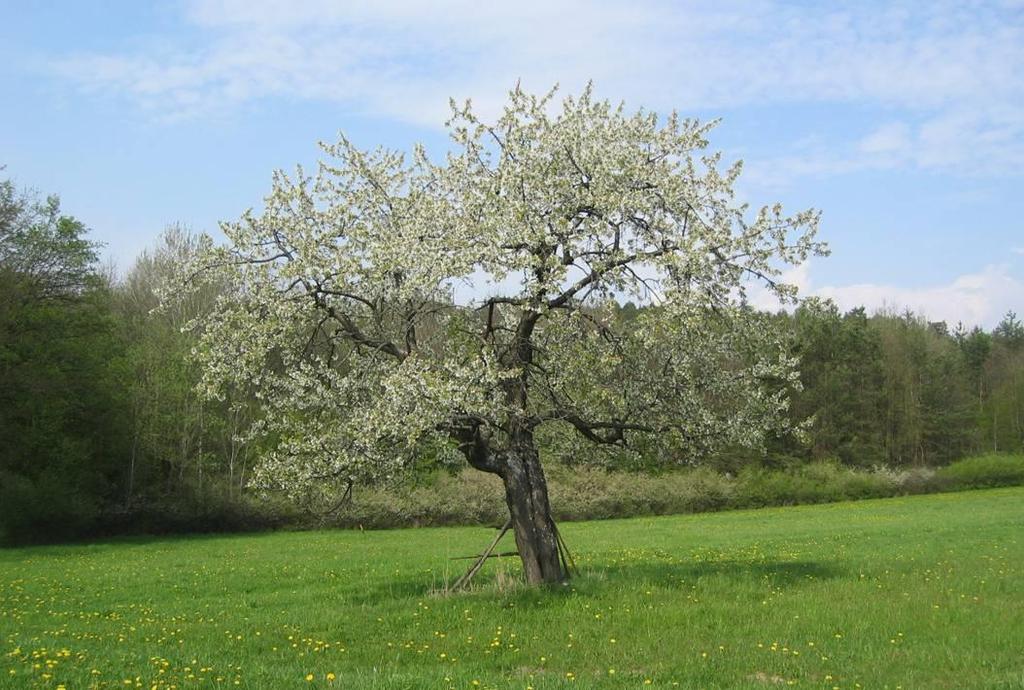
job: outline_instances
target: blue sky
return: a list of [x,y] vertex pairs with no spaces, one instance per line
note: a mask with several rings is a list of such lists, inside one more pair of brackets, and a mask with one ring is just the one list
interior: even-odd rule
[[741,192],[753,205],[781,201],[792,210],[812,206],[823,211],[822,235],[834,251],[789,276],[809,293],[832,297],[842,306],[909,306],[937,319],[992,326],[1009,307],[1024,313],[1024,2],[790,2],[717,0],[713,2],[597,1],[487,3],[477,0],[352,2],[243,0],[183,0],[179,2],[0,2],[0,163],[19,184],[61,194],[66,210],[84,220],[122,269],[172,222],[207,231],[262,202],[273,169],[316,160],[316,143],[343,131],[360,145],[407,148],[416,140],[443,151],[448,97],[471,98],[483,113],[494,112],[517,79],[536,92],[556,84],[571,93],[593,78],[598,94],[633,106],[721,120],[711,145],[746,164]]

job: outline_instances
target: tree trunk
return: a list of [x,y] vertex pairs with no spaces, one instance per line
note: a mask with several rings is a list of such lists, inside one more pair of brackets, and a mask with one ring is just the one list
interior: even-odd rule
[[561,563],[555,526],[551,515],[545,478],[536,450],[529,446],[503,453],[504,460],[498,473],[503,480],[516,542],[527,582],[533,584],[561,582],[568,577]]
[[509,434],[511,441],[508,447],[500,450],[492,448],[489,436],[482,431],[479,425],[459,427],[456,438],[469,465],[479,470],[498,475],[503,481],[512,526],[526,581],[531,585],[564,581],[568,576],[559,547],[559,538],[551,515],[546,482],[531,430],[527,427],[518,426]]

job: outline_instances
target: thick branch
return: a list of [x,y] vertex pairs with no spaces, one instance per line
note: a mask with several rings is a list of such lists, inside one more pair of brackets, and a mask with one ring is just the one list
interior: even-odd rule
[[483,431],[484,420],[473,416],[455,418],[442,429],[448,432],[459,444],[458,449],[465,457],[469,465],[479,470],[495,474],[500,474],[502,467],[497,457],[491,450],[488,435]]
[[364,334],[348,314],[338,312],[332,307],[317,301],[331,317],[337,321],[348,338],[358,345],[366,346],[372,349],[386,353],[400,360],[404,360],[408,356],[407,352],[400,350],[395,344],[388,340],[373,338]]
[[610,445],[624,445],[626,431],[634,431],[648,433],[662,433],[669,429],[621,421],[587,421],[572,411],[560,410],[540,417],[538,421],[557,420],[564,421],[572,425],[581,435],[595,443]]

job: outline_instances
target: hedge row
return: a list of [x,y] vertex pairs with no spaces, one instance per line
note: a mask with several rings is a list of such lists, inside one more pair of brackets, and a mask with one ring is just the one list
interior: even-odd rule
[[[966,459],[938,469],[927,468],[858,470],[830,462],[813,463],[789,470],[748,468],[732,476],[704,468],[685,469],[656,475],[604,471],[599,469],[554,468],[549,477],[550,497],[556,520],[571,521],[818,503],[1024,484],[1024,456],[993,454]],[[500,524],[507,516],[500,479],[474,470],[454,475],[439,474],[417,486],[386,490],[357,491],[351,503],[338,513],[318,522],[327,526],[377,528],[437,525]]]

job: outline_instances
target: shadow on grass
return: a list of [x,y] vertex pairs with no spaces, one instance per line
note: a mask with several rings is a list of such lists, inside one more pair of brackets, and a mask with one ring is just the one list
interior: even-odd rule
[[[624,586],[634,590],[649,587],[668,589],[688,589],[696,584],[720,581],[741,587],[745,584],[761,587],[767,584],[779,589],[788,589],[843,576],[845,571],[837,566],[817,561],[768,561],[730,560],[676,562],[652,561],[626,564],[586,565],[565,584],[527,588],[516,573],[515,581],[499,580],[493,571],[486,570],[480,573],[469,591],[444,593],[444,581],[405,576],[359,591],[347,592],[346,598],[352,603],[371,604],[390,599],[436,597],[449,601],[464,599],[484,599],[495,603],[535,606],[558,605],[568,597],[584,597],[604,595],[610,590],[621,590]],[[454,582],[457,572],[449,579]]]

